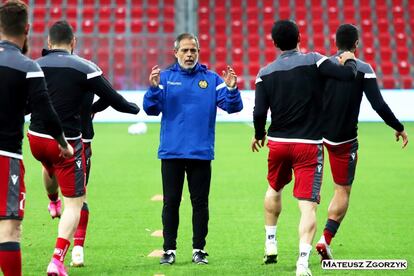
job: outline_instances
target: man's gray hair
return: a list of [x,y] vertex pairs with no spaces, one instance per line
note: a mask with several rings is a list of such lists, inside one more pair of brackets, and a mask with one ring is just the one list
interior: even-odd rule
[[174,43],[174,49],[177,50],[179,49],[180,44],[181,40],[186,39],[194,39],[196,43],[197,48],[199,49],[200,47],[198,37],[191,33],[183,33],[179,35],[178,35],[175,40]]

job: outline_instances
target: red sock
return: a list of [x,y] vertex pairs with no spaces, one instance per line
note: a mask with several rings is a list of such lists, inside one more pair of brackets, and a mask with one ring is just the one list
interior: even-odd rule
[[[88,225],[89,211],[86,204],[84,205],[81,211],[80,220],[76,231],[74,235],[74,246],[82,246],[83,248],[86,235],[87,225]],[[86,205],[86,209],[85,206],[85,205]]]
[[329,246],[333,237],[332,233],[329,230],[325,229],[323,233],[326,242]]
[[59,238],[58,236],[56,243],[54,252],[53,257],[54,258],[62,262],[64,262],[65,257],[70,245],[70,241],[66,240],[67,239]]
[[55,194],[48,194],[48,198],[52,201],[57,201],[58,197],[58,193],[53,193]]
[[3,271],[4,276],[21,276],[22,274],[21,267],[22,269],[21,261],[21,257],[20,244],[17,242],[7,242],[3,243],[0,243],[0,267],[1,271]]

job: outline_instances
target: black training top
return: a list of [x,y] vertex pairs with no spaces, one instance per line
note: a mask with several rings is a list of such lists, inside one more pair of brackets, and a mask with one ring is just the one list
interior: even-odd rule
[[[84,114],[90,110],[92,103],[94,94],[110,103],[112,107],[119,111],[135,114],[139,112],[139,108],[136,104],[127,102],[122,96],[115,91],[102,75],[100,68],[93,63],[76,55],[73,55],[64,50],[43,50],[42,55],[38,62],[45,74],[50,97],[53,104],[61,120],[66,137],[80,137],[82,130],[81,115],[82,111]],[[36,116],[32,116],[31,124],[29,128],[33,132],[45,133],[44,125]],[[86,136],[93,136],[93,129],[85,129]],[[90,139],[93,137],[86,137]]]
[[324,82],[327,77],[344,80],[353,80],[356,75],[356,64],[355,60],[350,60],[346,61],[345,66],[338,65],[329,60],[327,57],[314,52],[305,54],[301,53],[296,50],[290,50],[283,53],[274,61],[260,70],[256,80],[255,105],[253,114],[256,139],[262,139],[265,135],[265,129],[266,119],[269,108],[271,112],[271,123],[267,134],[270,140],[309,143],[322,143],[322,137],[321,120],[322,118],[322,97]]
[[[388,125],[397,131],[403,131],[404,127],[398,120],[383,99],[378,86],[375,73],[370,65],[358,59],[357,62],[357,78],[353,81],[341,81],[333,79],[328,79],[325,88],[323,108],[323,128],[324,130],[323,135],[325,142],[333,144],[342,143],[355,139],[357,136],[357,128],[358,118],[362,97],[364,91],[368,100],[373,108],[386,123]],[[337,62],[336,57],[342,52],[338,52],[338,54],[330,58],[333,62]]]
[[23,133],[24,115],[31,110],[33,116],[37,117],[40,122],[44,125],[45,132],[56,138],[62,135],[62,129],[57,115],[50,102],[47,92],[44,74],[38,64],[21,53],[21,49],[16,45],[7,41],[0,41],[0,74],[1,78],[0,85],[0,155],[21,158]]

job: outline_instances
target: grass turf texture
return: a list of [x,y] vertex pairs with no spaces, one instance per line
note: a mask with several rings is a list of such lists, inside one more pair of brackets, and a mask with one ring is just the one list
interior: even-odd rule
[[[156,156],[159,139],[159,124],[149,124],[147,134],[137,136],[127,135],[128,124],[96,124],[96,136],[93,143],[92,171],[88,191],[90,216],[85,253],[85,268],[69,268],[70,275],[262,275],[294,275],[298,249],[298,238],[297,229],[299,218],[297,202],[292,196],[292,184],[285,188],[283,199],[283,211],[278,224],[279,262],[275,265],[262,265],[264,242],[263,198],[267,186],[266,177],[267,147],[259,153],[251,153],[250,146],[253,129],[246,124],[220,123],[216,129],[216,159],[213,163],[213,172],[210,199],[210,219],[206,250],[210,253],[208,266],[198,266],[191,263],[191,205],[187,186],[185,186],[180,212],[180,224],[178,236],[177,263],[171,267],[159,266],[159,258],[148,258],[148,254],[156,249],[162,249],[162,238],[152,237],[150,233],[161,228],[161,213],[162,203],[149,200],[153,195],[162,193],[159,161]],[[333,242],[333,255],[338,259],[407,259],[409,268],[405,271],[336,271],[321,270],[317,253],[313,249],[310,261],[313,275],[414,275],[413,233],[414,223],[412,216],[414,212],[414,202],[413,141],[405,151],[394,141],[393,130],[380,123],[361,123],[359,133],[360,148],[356,179],[354,183],[349,212]],[[52,220],[47,211],[48,200],[43,187],[40,164],[29,154],[28,143],[25,139],[24,146],[27,194],[22,243],[24,275],[44,275],[52,254],[57,233],[58,220]],[[314,244],[319,239],[326,220],[327,207],[333,191],[330,170],[325,160],[324,180],[321,194],[322,200],[318,210],[318,228]],[[414,134],[414,123],[408,123],[405,128],[409,134]],[[66,264],[70,262],[70,252],[67,253]]]

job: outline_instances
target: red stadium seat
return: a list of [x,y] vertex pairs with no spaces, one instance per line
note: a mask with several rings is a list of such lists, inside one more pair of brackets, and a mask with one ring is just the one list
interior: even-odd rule
[[242,19],[243,11],[241,6],[234,6],[236,7],[232,7],[232,9],[230,11],[232,20],[237,20],[241,21]]
[[266,48],[265,51],[265,59],[266,63],[270,63],[270,62],[274,61],[277,56],[276,53],[276,49],[274,48]]
[[77,6],[78,2],[78,0],[67,0],[67,5],[70,6]]
[[92,33],[94,30],[94,25],[93,20],[92,20],[86,19],[88,20],[84,20],[82,24],[82,31],[85,33]]
[[249,75],[252,77],[256,77],[260,69],[260,66],[258,62],[257,63],[255,62],[250,62],[249,65]]
[[404,76],[401,78],[402,88],[406,89],[410,89],[414,88],[413,81],[414,80],[410,77],[406,77]]
[[268,6],[269,7],[265,7],[263,11],[263,19],[266,20],[274,21],[275,19],[274,12],[273,8]]
[[69,7],[68,7],[66,11],[66,15],[68,19],[72,19],[76,20],[77,18],[77,7],[71,6]]
[[227,63],[227,50],[224,48],[216,48],[215,51],[215,59],[217,63]]
[[243,49],[244,36],[242,35],[237,34],[233,34],[231,37],[231,47],[234,48],[239,48]]
[[69,19],[68,22],[71,26],[74,32],[78,31],[77,30],[77,20],[75,19]]
[[395,79],[392,77],[391,77],[385,76],[387,77],[383,77],[382,82],[382,87],[385,89],[391,89],[395,88]]
[[280,7],[278,10],[279,18],[282,19],[289,19],[291,15],[291,9],[288,7]]
[[131,10],[131,18],[134,19],[141,19],[141,18],[143,15],[143,11],[141,7],[142,6],[133,6]]
[[82,48],[80,55],[81,57],[86,59],[91,60],[93,59],[93,52],[91,48]]
[[203,20],[204,19],[209,20],[210,16],[210,11],[208,7],[200,7],[198,11],[198,14],[199,20]]
[[156,20],[149,20],[147,23],[147,28],[150,33],[154,33],[158,32],[159,26],[158,21]]
[[108,33],[111,31],[111,27],[112,23],[108,20],[100,20],[98,24],[98,27],[99,33],[107,34]]
[[210,32],[210,21],[206,19],[203,19],[199,21],[199,33],[204,33],[209,34]]
[[126,15],[126,10],[124,6],[120,6],[116,8],[115,13],[115,17],[118,19],[125,19]]
[[93,19],[95,15],[95,12],[94,7],[91,7],[85,6],[82,12],[83,17],[84,21],[86,19]]
[[302,20],[306,22],[307,16],[307,12],[308,12],[305,6],[296,6],[295,13],[295,17],[296,21]]
[[43,33],[45,30],[45,25],[43,21],[35,21],[34,23],[33,21],[32,28],[35,33]]
[[242,63],[243,61],[243,52],[242,48],[233,48],[232,53],[232,63],[238,62],[236,63]]
[[409,63],[405,60],[403,60],[398,63],[398,70],[400,75],[409,75],[410,73],[410,67]]
[[247,19],[250,20],[258,20],[258,14],[259,14],[257,6],[251,7],[253,6],[248,6],[247,9]]
[[59,6],[55,6],[50,9],[50,17],[53,21],[60,20],[62,16],[62,11],[60,7]]
[[407,41],[405,33],[397,33],[395,39],[397,47],[407,47]]
[[175,27],[175,22],[172,20],[164,20],[163,24],[164,32],[169,33],[174,33]]
[[404,33],[405,31],[406,22],[405,21],[403,18],[394,18],[394,32],[397,33]]
[[164,15],[163,17],[165,21],[166,20],[173,21],[174,19],[175,14],[175,10],[173,6],[169,7],[171,6],[166,6],[163,11]]
[[380,49],[380,54],[382,62],[383,61],[390,61],[392,56],[392,52],[391,49],[383,47],[383,48]]
[[375,53],[373,49],[374,48],[369,47],[365,47],[363,48],[364,50],[363,49],[364,56],[364,60],[369,63],[371,64],[372,63],[375,61]]
[[227,35],[223,34],[218,34],[214,36],[213,39],[215,42],[215,46],[221,48],[227,48]]
[[397,49],[397,56],[398,60],[408,60],[409,55],[408,54],[408,49],[405,47],[400,47],[398,48]]
[[134,33],[139,33],[141,32],[143,28],[143,24],[141,20],[136,19],[131,21],[131,32]]
[[234,20],[233,22],[232,20],[232,34],[239,34],[241,35],[243,30],[243,26],[242,22],[238,20]]
[[382,74],[385,75],[391,75],[393,72],[393,64],[391,62],[383,61],[382,60],[381,68]]
[[50,4],[53,5],[62,5],[63,0],[50,0]]
[[110,19],[111,15],[111,8],[108,6],[101,6],[99,10],[99,16],[100,20],[103,19],[105,20]]
[[159,15],[159,11],[158,7],[149,7],[146,12],[146,13],[148,17],[149,18],[153,20],[154,19],[158,19]]
[[117,19],[115,22],[115,31],[117,34],[124,33],[126,29],[126,24],[125,20],[121,19]]
[[33,13],[34,22],[38,21],[36,20],[41,20],[43,21],[46,15],[46,11],[43,7],[41,8],[34,8]]

